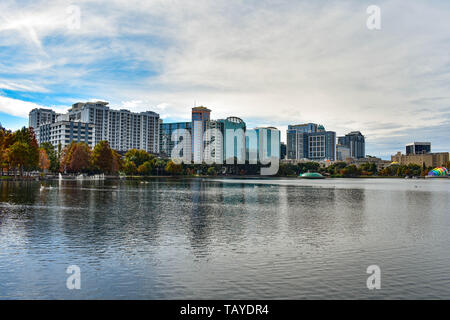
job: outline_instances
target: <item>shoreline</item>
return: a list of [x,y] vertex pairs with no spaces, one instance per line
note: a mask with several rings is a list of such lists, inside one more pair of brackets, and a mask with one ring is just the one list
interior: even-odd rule
[[[196,179],[200,179],[211,178],[215,179],[220,178],[220,179],[253,180],[259,179],[260,180],[289,179],[296,180],[317,180],[315,179],[311,179],[294,176],[268,176],[252,175],[246,176],[232,175],[228,176],[218,175],[214,176],[204,175],[171,175],[157,176],[153,175],[147,176],[115,176],[117,175],[104,176],[104,179],[90,179],[88,175],[85,179],[77,179],[76,176],[66,175],[61,180],[68,181],[94,181],[117,180],[126,180],[130,181],[135,180],[162,179],[185,179],[189,178]],[[320,180],[327,179],[403,179],[407,180],[450,179],[450,177],[413,177],[383,176],[366,176],[344,177],[339,177],[325,176]],[[0,176],[0,182],[5,181],[50,181],[59,180],[59,176],[49,176],[45,177],[35,176],[18,177],[10,176]]]

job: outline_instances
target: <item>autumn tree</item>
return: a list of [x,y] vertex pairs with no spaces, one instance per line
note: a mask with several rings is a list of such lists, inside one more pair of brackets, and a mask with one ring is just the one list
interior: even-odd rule
[[91,161],[93,169],[100,172],[107,173],[112,173],[115,166],[114,160],[114,154],[107,141],[100,141],[94,148],[91,157]]
[[151,175],[152,171],[153,171],[153,167],[150,161],[147,161],[140,165],[137,170],[139,174],[144,175]]
[[176,164],[172,161],[169,161],[165,169],[169,174],[178,175],[182,173],[183,172],[183,168],[181,164]]
[[7,130],[2,127],[1,129],[0,127],[0,169],[2,176],[3,174],[3,169],[8,168],[9,168],[9,166],[7,150],[9,148],[12,141],[12,136],[11,132]]
[[60,164],[57,153],[56,154],[55,149],[53,145],[49,142],[45,142],[41,144],[41,148],[44,149],[47,155],[50,162],[50,165],[49,170],[52,172],[58,172],[59,170],[59,164]]
[[123,165],[123,161],[121,156],[116,150],[112,149],[113,161],[112,168],[112,172],[115,173],[119,172],[122,169]]
[[91,151],[88,145],[84,143],[77,143],[74,148],[73,152],[72,152],[69,164],[69,169],[68,167],[69,172],[79,173],[82,172],[88,172],[90,168],[90,165]]
[[90,168],[91,151],[89,147],[86,143],[81,142],[77,143],[72,142],[71,144],[63,149],[60,164],[60,172],[69,172],[73,173],[88,172]]
[[50,168],[50,161],[46,151],[44,148],[40,148],[39,151],[39,168],[45,172],[46,171]]
[[18,169],[20,170],[20,174],[22,177],[23,173],[24,167],[26,167],[27,163],[29,160],[29,148],[27,144],[23,142],[19,141],[16,141],[7,151],[7,158],[9,163],[12,168]]

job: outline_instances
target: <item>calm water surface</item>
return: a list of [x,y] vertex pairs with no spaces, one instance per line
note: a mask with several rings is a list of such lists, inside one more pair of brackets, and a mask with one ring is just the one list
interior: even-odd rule
[[[277,179],[272,180],[160,179],[141,183],[133,181],[57,181],[44,183],[45,189],[37,182],[0,182],[0,299],[26,298],[71,299],[99,298],[106,299],[291,299],[314,298],[339,299],[450,298],[450,180],[331,179],[316,181]],[[70,264],[81,267],[81,290],[67,290],[66,285],[66,269]],[[367,266],[379,265],[382,273],[381,290],[367,290]]]

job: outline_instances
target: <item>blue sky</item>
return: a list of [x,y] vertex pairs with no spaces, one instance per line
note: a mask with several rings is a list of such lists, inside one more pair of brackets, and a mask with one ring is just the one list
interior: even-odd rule
[[[18,1],[2,0],[0,4],[0,121],[5,127],[16,129],[28,123],[27,114],[33,107],[50,107],[63,113],[74,102],[92,100],[109,101],[112,108],[126,108],[136,111],[152,110],[157,112],[167,121],[180,121],[189,119],[190,108],[195,104],[210,107],[214,119],[233,115],[243,118],[249,127],[269,125],[280,127],[284,141],[287,125],[308,122],[320,123],[341,135],[357,129],[366,135],[367,153],[387,158],[411,141],[431,141],[433,151],[450,151],[450,2],[446,1],[290,1],[186,0],[120,1]],[[377,4],[381,10],[381,30],[369,30],[366,26],[367,6]],[[73,4],[80,10],[79,28],[73,28]]]

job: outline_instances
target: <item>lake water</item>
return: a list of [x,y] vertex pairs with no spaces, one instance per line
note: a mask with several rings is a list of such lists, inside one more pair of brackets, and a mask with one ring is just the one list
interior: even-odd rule
[[[0,182],[0,299],[35,298],[55,299],[233,299],[339,299],[450,298],[450,180],[356,179],[297,180],[293,179],[247,180],[191,179],[156,179],[143,183],[136,181],[57,181],[41,183],[37,182]],[[81,290],[66,289],[67,269],[71,265],[78,265],[81,271]],[[377,264],[381,270],[381,290],[368,290],[366,268]]]

